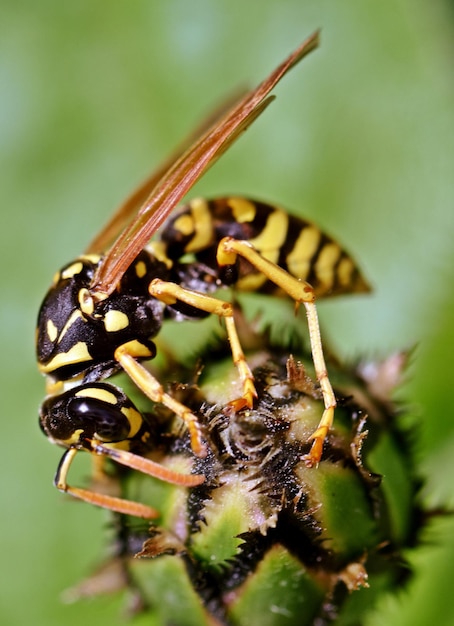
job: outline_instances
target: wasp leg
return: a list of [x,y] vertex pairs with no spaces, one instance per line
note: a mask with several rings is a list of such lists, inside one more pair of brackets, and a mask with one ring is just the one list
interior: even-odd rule
[[330,383],[324,359],[314,292],[311,285],[294,277],[279,266],[263,257],[248,241],[226,237],[220,241],[217,252],[217,260],[220,266],[234,265],[238,255],[246,259],[259,271],[289,295],[295,301],[297,309],[302,302],[306,310],[312,355],[316,375],[322,391],[325,408],[318,426],[309,439],[313,443],[310,451],[305,460],[308,466],[318,465],[321,457],[324,441],[333,422],[334,410],[337,404],[334,392]]
[[202,457],[206,455],[206,448],[202,441],[201,429],[197,416],[190,411],[187,407],[173,398],[165,392],[162,386],[156,378],[144,367],[136,360],[134,352],[134,345],[125,344],[116,349],[114,356],[128,375],[142,392],[154,402],[161,403],[179,416],[184,422],[189,432],[192,449],[197,456]]
[[72,487],[67,484],[67,475],[71,464],[78,450],[77,448],[69,448],[64,454],[60,462],[55,476],[54,483],[59,490],[93,505],[102,507],[119,513],[147,519],[152,519],[159,516],[159,512],[152,508],[136,502],[126,500],[116,497],[98,493],[88,490],[76,487]]
[[175,283],[155,279],[150,283],[149,290],[151,295],[167,304],[174,304],[178,299],[200,310],[217,315],[225,320],[226,329],[231,349],[233,361],[238,370],[243,389],[242,397],[229,403],[236,411],[244,407],[252,408],[254,400],[257,396],[253,376],[245,357],[235,325],[233,309],[231,304],[206,295],[183,288]]
[[93,441],[93,450],[96,454],[105,455],[118,463],[171,484],[187,487],[194,487],[202,484],[205,480],[205,476],[200,474],[186,474],[174,471],[145,457],[134,454],[128,451],[107,446]]

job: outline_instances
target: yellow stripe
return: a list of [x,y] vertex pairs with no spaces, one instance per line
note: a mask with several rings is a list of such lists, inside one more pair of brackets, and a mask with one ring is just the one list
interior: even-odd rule
[[337,275],[340,283],[343,287],[347,287],[351,285],[352,280],[352,276],[355,268],[353,261],[348,257],[344,257],[340,262],[337,268]]
[[44,373],[52,373],[60,367],[77,363],[92,361],[92,358],[88,351],[86,343],[82,342],[78,342],[67,352],[57,354],[47,365],[41,364],[39,366],[40,371]]
[[93,314],[94,308],[94,301],[88,289],[85,288],[81,288],[78,293],[78,300],[80,308],[83,314],[89,316]]
[[313,257],[319,245],[321,234],[318,228],[312,225],[304,228],[301,232],[293,247],[292,251],[287,256],[286,261],[290,273],[298,279],[305,280],[309,274],[311,267]]
[[51,319],[50,318],[47,322],[46,328],[49,339],[52,343],[54,343],[58,335],[58,330],[57,328]]
[[[266,259],[272,263],[278,264],[280,251],[286,240],[288,231],[288,214],[276,208],[269,216],[261,233],[249,241],[260,254]],[[236,287],[242,291],[257,291],[267,282],[268,278],[260,272],[256,271],[243,277],[237,282]],[[245,217],[247,209],[247,200],[243,201],[240,197],[238,200],[238,208],[241,207],[244,212],[242,217]],[[251,202],[255,212],[256,208]],[[229,200],[229,206],[232,201]]]
[[193,227],[192,229],[194,233],[193,237],[185,248],[185,252],[195,252],[206,248],[213,243],[213,229],[211,213],[207,202],[200,198],[192,200],[189,204],[193,221]]
[[227,202],[228,206],[232,209],[232,211],[234,218],[238,223],[251,222],[254,220],[257,211],[256,206],[254,203],[244,198],[236,197],[230,197]]
[[288,223],[289,219],[288,214],[280,210],[276,209],[268,217],[267,222],[261,233],[256,237],[250,240],[250,243],[260,252],[263,257],[276,264],[278,263],[280,251],[286,239],[288,231]]
[[69,447],[69,446],[80,443],[80,436],[84,433],[83,429],[78,429],[72,433],[69,438],[68,438],[64,440],[57,440],[57,443],[60,443],[65,445]]
[[140,429],[143,422],[141,414],[136,410],[132,407],[122,407],[120,411],[124,414],[128,421],[130,426],[130,430],[128,438],[134,437]]
[[88,261],[94,264],[98,264],[101,258],[101,255],[97,254],[85,254],[79,257],[82,261]]
[[124,329],[128,327],[129,323],[128,316],[123,312],[116,310],[110,310],[105,314],[104,319],[104,325],[107,332],[117,332]]
[[70,265],[61,272],[61,278],[63,279],[67,279],[73,277],[73,276],[78,274],[82,271],[83,267],[83,263],[80,261],[76,261]]
[[144,261],[138,261],[135,265],[135,270],[136,274],[139,279],[144,277],[146,275],[147,269],[146,265]]
[[[289,219],[288,214],[278,209],[276,209],[269,215],[265,226],[257,237],[249,240],[256,250],[265,258],[274,264],[278,264],[279,258],[280,250],[286,239],[288,231],[288,223]],[[259,272],[253,272],[241,278],[236,285],[239,290],[246,291],[257,291],[267,282],[268,278],[263,274]]]
[[83,319],[82,313],[79,309],[75,309],[68,319],[65,325],[60,332],[57,343],[60,343],[68,330],[77,319],[81,318]]
[[315,275],[325,289],[331,288],[334,284],[335,274],[334,265],[338,260],[341,253],[340,247],[336,243],[332,242],[326,244],[321,251],[316,262],[314,267]]
[[147,252],[152,255],[156,259],[165,264],[168,269],[172,268],[173,262],[167,255],[167,248],[166,244],[162,241],[151,241],[146,247]]
[[177,231],[185,236],[193,235],[194,231],[194,221],[191,215],[187,213],[183,213],[183,214],[174,220],[173,226]]

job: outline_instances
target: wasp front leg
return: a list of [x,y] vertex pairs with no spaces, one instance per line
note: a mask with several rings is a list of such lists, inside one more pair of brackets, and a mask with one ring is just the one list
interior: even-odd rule
[[[71,486],[67,482],[67,477],[71,464],[80,448],[70,447],[65,452],[59,464],[54,481],[57,489],[85,502],[123,514],[148,519],[159,517],[160,513],[156,509],[138,502],[127,500],[113,495]],[[136,455],[128,451],[109,446],[88,438],[86,442],[87,449],[97,455],[95,458],[109,458],[120,464],[171,484],[186,487],[194,487],[200,485],[205,479],[204,475],[181,474],[154,462],[150,459]]]
[[136,357],[141,355],[134,352],[135,341],[117,348],[114,354],[115,358],[131,379],[144,394],[154,402],[162,404],[168,408],[181,418],[187,427],[190,436],[192,451],[198,456],[203,458],[206,454],[206,448],[202,440],[201,428],[197,416],[192,413],[189,408],[184,405],[165,392],[162,386],[159,382],[151,373],[136,360]]
[[337,404],[334,392],[329,379],[323,353],[314,291],[310,284],[304,281],[297,279],[279,266],[263,257],[253,246],[249,241],[225,237],[219,243],[217,253],[217,261],[220,267],[234,266],[238,256],[242,257],[277,286],[287,293],[295,301],[297,309],[300,304],[304,304],[306,310],[311,348],[315,371],[322,392],[325,408],[318,426],[309,439],[313,443],[310,451],[305,460],[308,466],[313,466],[318,464],[321,458],[324,441],[333,423],[334,411]]
[[127,515],[148,519],[152,519],[159,516],[159,512],[151,507],[140,503],[127,500],[114,496],[68,485],[67,478],[70,466],[79,449],[74,447],[67,449],[62,458],[58,467],[54,482],[55,486],[61,491],[90,504],[104,508]]
[[169,305],[175,304],[177,301],[181,301],[199,310],[217,315],[225,320],[226,330],[231,349],[233,361],[238,371],[243,389],[242,397],[234,400],[229,404],[237,411],[245,407],[252,408],[257,395],[251,370],[246,360],[238,335],[235,323],[233,309],[231,304],[207,295],[192,291],[184,288],[175,283],[155,279],[150,284],[149,291],[152,296]]

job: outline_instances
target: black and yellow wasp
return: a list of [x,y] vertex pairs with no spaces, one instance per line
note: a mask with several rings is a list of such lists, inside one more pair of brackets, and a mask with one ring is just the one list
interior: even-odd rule
[[[321,458],[323,443],[332,423],[336,400],[325,366],[314,298],[368,290],[367,286],[350,256],[317,227],[274,206],[239,197],[229,197],[210,200],[197,199],[180,208],[174,208],[205,171],[265,109],[273,98],[267,95],[288,70],[318,45],[318,33],[313,34],[271,74],[227,112],[219,113],[194,141],[190,141],[123,204],[85,254],[59,270],[38,314],[37,350],[39,370],[47,376],[48,395],[41,408],[40,425],[50,440],[66,448],[55,478],[56,487],[76,497],[116,511],[143,517],[155,517],[156,511],[146,505],[67,485],[67,473],[78,450],[85,450],[178,485],[195,486],[204,481],[203,475],[177,473],[150,460],[146,455],[153,447],[153,428],[121,390],[103,380],[123,370],[146,396],[164,405],[182,419],[189,432],[193,454],[202,456],[206,453],[203,433],[197,416],[168,393],[142,363],[156,356],[154,340],[167,316],[183,321],[214,314],[223,319],[243,391],[240,397],[231,400],[229,412],[252,407],[256,397],[255,383],[237,335],[233,306],[211,294],[220,287],[233,286],[239,290],[285,294],[306,308],[314,366],[326,407],[318,427],[311,437],[312,443],[306,464],[315,466]],[[167,218],[157,237],[151,239]]]

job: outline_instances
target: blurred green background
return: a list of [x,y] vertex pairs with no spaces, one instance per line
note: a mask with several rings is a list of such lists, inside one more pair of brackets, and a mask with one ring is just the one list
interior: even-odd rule
[[[121,597],[63,605],[59,594],[89,572],[101,557],[106,540],[106,513],[66,500],[50,484],[61,452],[49,445],[37,428],[37,412],[44,388],[34,362],[33,333],[38,306],[56,269],[81,252],[115,207],[209,110],[239,85],[254,85],[315,28],[322,28],[322,46],[289,75],[276,91],[278,99],[196,188],[195,194],[243,193],[279,203],[312,218],[352,250],[376,289],[372,296],[321,303],[322,324],[332,345],[345,357],[384,356],[398,349],[415,347],[406,383],[399,395],[421,424],[417,432],[418,456],[426,480],[425,499],[430,505],[454,504],[454,422],[452,392],[454,217],[454,5],[446,0],[257,0],[193,0],[116,2],[39,0],[0,1],[0,181],[3,225],[1,229],[2,471],[0,622],[11,626],[91,623],[115,625],[121,623]],[[417,574],[407,592],[384,600],[367,625],[453,624],[454,520],[435,521],[426,535],[427,545],[413,556]]]

